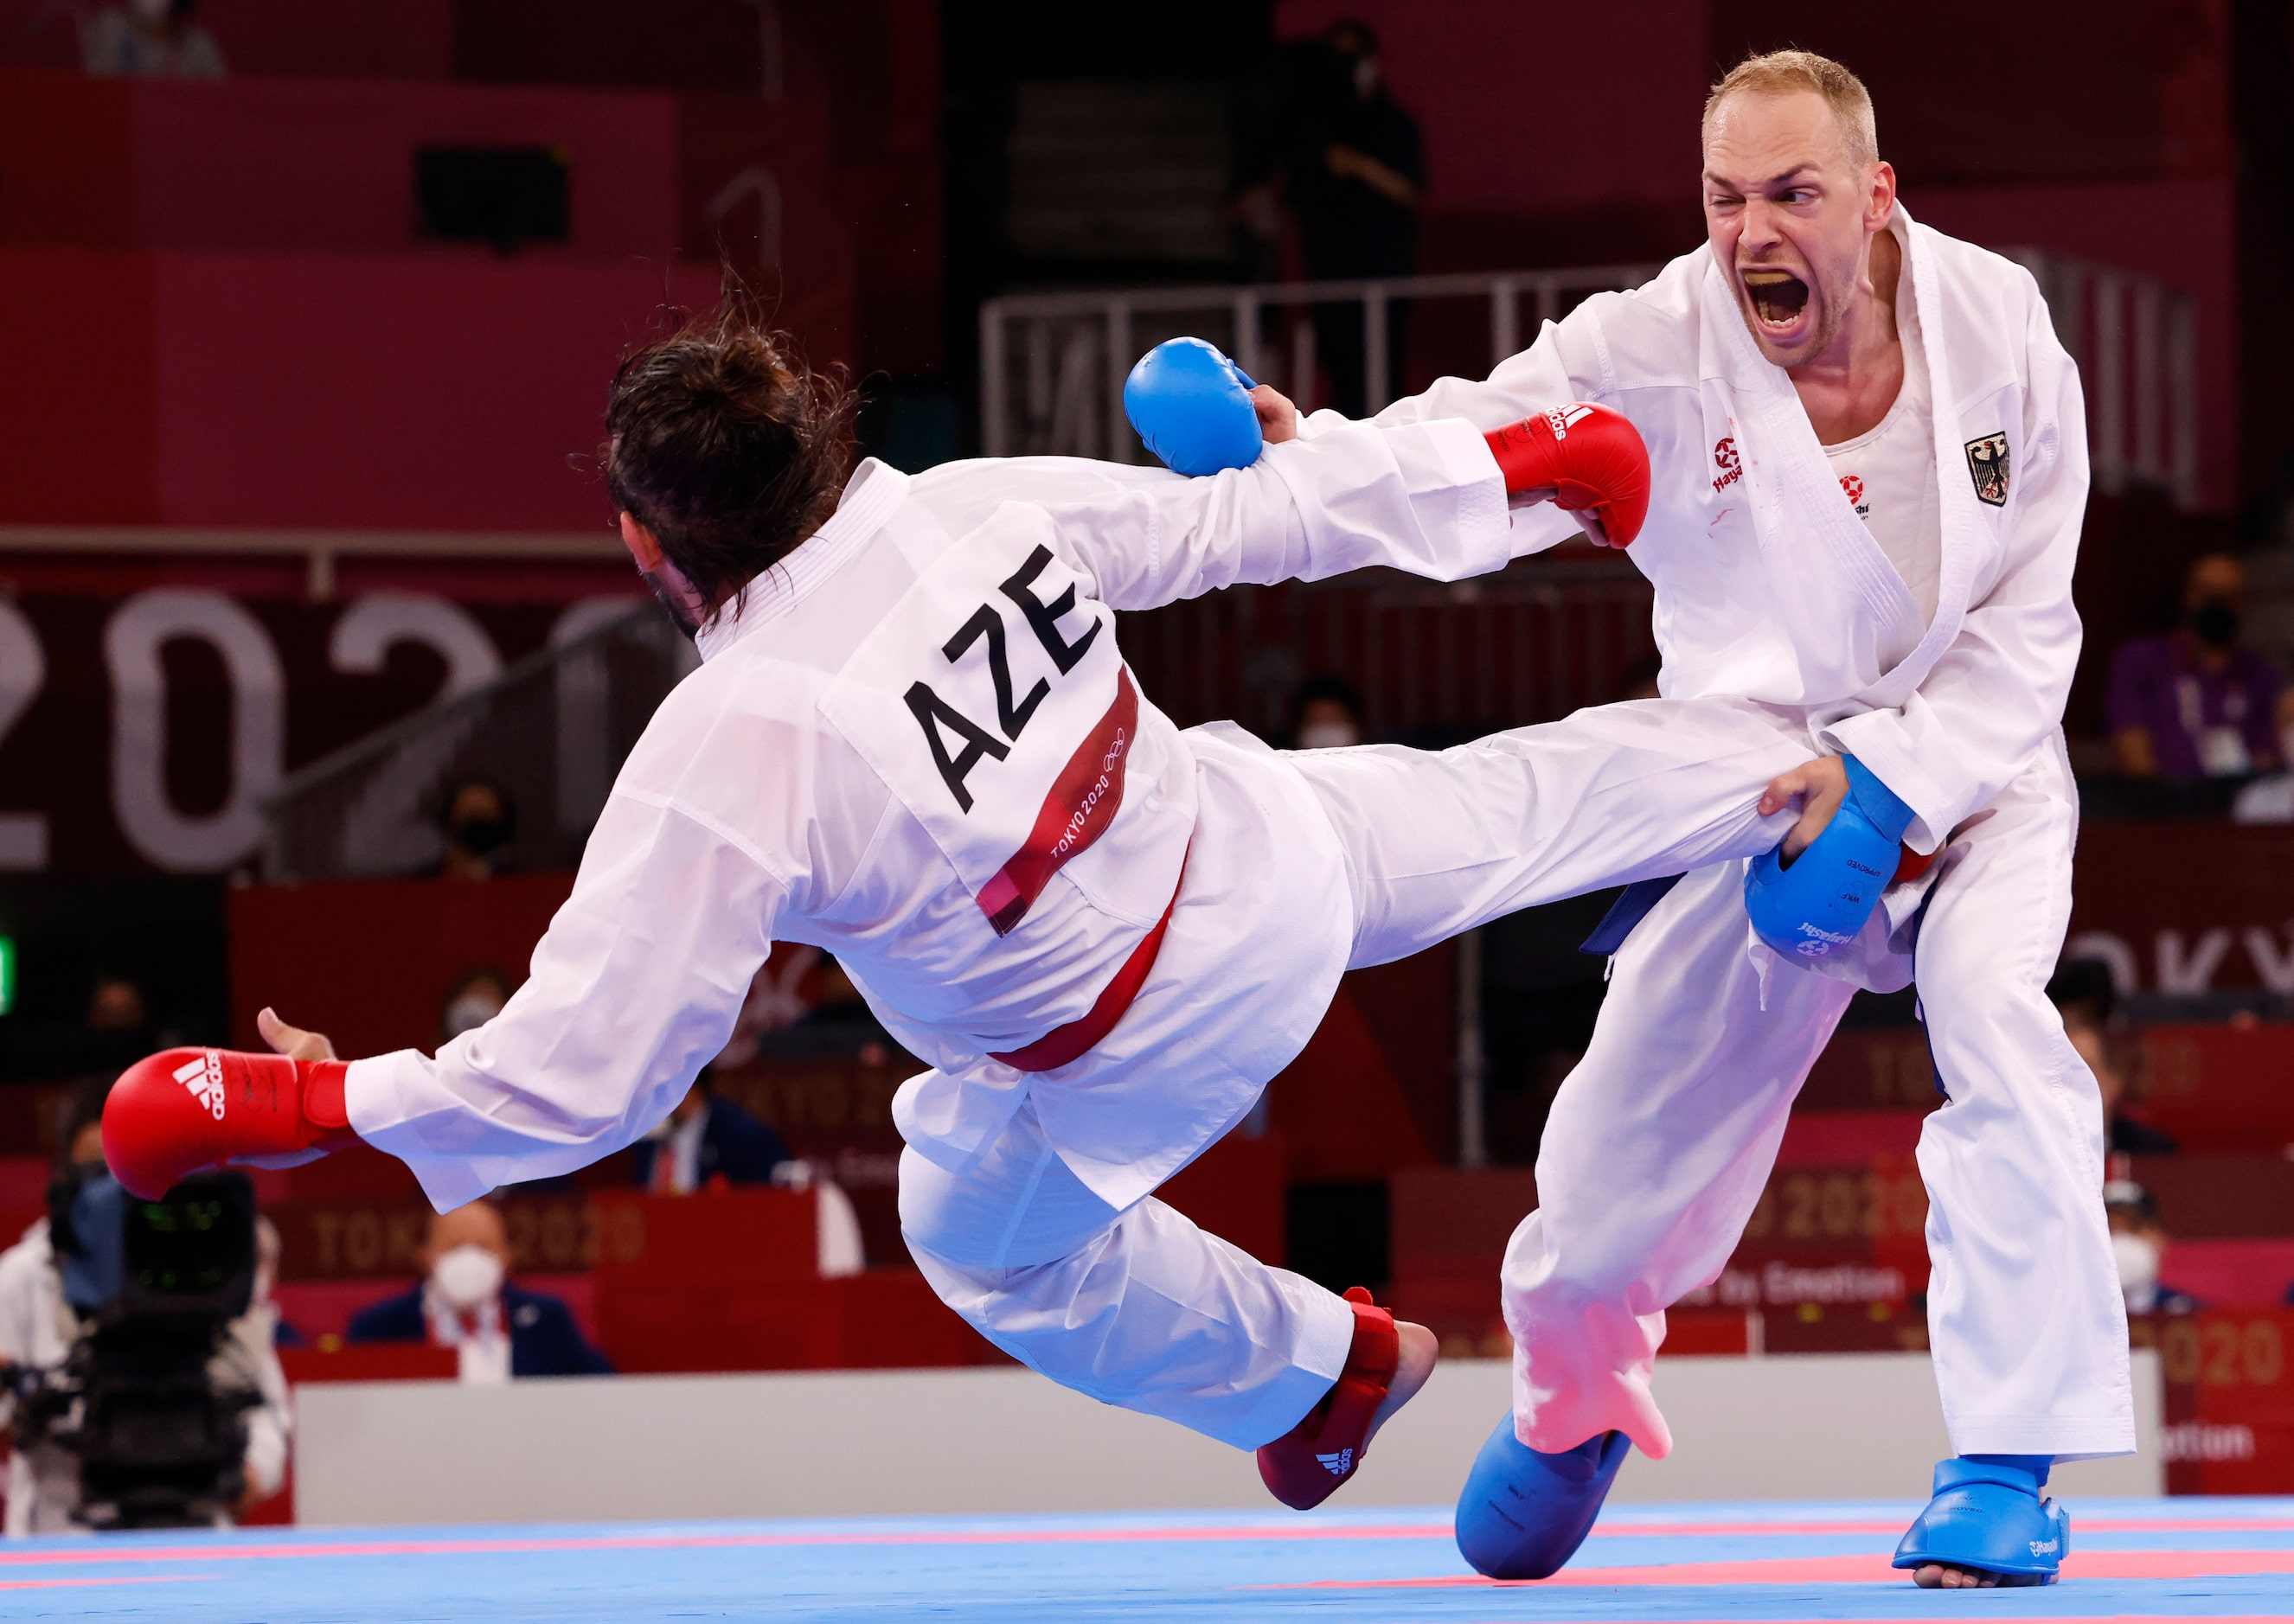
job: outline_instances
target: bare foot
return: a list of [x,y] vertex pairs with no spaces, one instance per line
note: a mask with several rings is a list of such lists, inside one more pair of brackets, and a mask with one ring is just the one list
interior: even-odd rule
[[1922,1565],[1915,1571],[1914,1583],[1923,1588],[1997,1587],[2003,1582],[2000,1575],[1981,1570],[1965,1569],[1932,1563]]
[[1364,1439],[1364,1448],[1383,1425],[1425,1385],[1438,1359],[1438,1340],[1429,1329],[1416,1323],[1395,1321],[1400,1350],[1396,1370],[1385,1401],[1374,1414]]

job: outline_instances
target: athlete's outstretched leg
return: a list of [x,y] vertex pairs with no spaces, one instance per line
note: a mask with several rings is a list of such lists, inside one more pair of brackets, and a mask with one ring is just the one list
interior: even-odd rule
[[1791,811],[1761,818],[1755,804],[1769,781],[1814,758],[1804,723],[1769,708],[1740,700],[1650,700],[1590,708],[1553,723],[1508,731],[1441,752],[1387,746],[1293,752],[1289,759],[1320,797],[1343,849],[1357,919],[1351,963],[1357,967],[1396,960],[1520,908],[1639,879],[1672,875],[1774,849],[1794,823]]

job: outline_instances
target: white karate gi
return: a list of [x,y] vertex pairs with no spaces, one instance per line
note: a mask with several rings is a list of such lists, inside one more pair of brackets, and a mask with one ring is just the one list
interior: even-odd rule
[[[1929,1037],[1949,1100],[1926,1120],[1917,1156],[1931,1199],[1929,1323],[1945,1415],[1958,1451],[2087,1457],[2135,1448],[2124,1315],[2098,1192],[2104,1162],[2099,1095],[2043,994],[2068,921],[2077,800],[2059,726],[2080,641],[2070,587],[2088,482],[2080,387],[2030,275],[2010,261],[1915,224],[1900,207],[1891,223],[1906,254],[1896,297],[1925,341],[1941,519],[1940,576],[1930,624],[1843,492],[1786,373],[1760,354],[1708,246],[1676,260],[1644,288],[1590,298],[1480,384],[1448,379],[1381,414],[1382,423],[1459,416],[1487,429],[1572,399],[1606,402],[1633,418],[1652,455],[1652,511],[1630,556],[1651,581],[1667,697],[1744,695],[1797,714],[1826,748],[1854,753],[1915,810],[1908,843],[1942,854],[1925,881],[1893,889],[1852,955],[1817,974],[1749,945],[1738,863],[1688,876],[1626,942],[1587,1055],[1559,1092],[1537,1164],[1541,1206],[1515,1232],[1501,1273],[1504,1311],[1516,1339],[1516,1426],[1530,1447],[1558,1450],[1613,1428],[1659,1458],[1672,1437],[1647,1388],[1668,1303],[1717,1277],[1762,1190],[1793,1099],[1858,983],[1891,991],[1916,977]],[[1542,508],[1521,518],[1555,541],[1574,528],[1567,516]],[[1317,413],[1308,436],[1340,420]]]
[[[361,1137],[406,1161],[442,1210],[503,1182],[570,1171],[633,1140],[664,1116],[728,1038],[752,978],[776,938],[832,951],[891,1032],[933,1067],[899,1091],[904,1233],[940,1295],[999,1344],[1063,1383],[1250,1448],[1288,1431],[1338,1375],[1353,1334],[1351,1311],[1330,1294],[1203,1234],[1149,1192],[1238,1121],[1313,1033],[1346,967],[1393,958],[1525,904],[1768,849],[1790,822],[1753,815],[1760,786],[1813,752],[1766,708],[1746,702],[1645,701],[1437,754],[1379,748],[1283,756],[1225,727],[1181,731],[1137,693],[1117,649],[1112,616],[1238,581],[1313,578],[1378,563],[1444,580],[1501,567],[1515,540],[1495,461],[1472,427],[1347,427],[1208,480],[1068,459],[958,463],[914,477],[864,463],[834,516],[700,638],[705,663],[666,698],[623,768],[527,980],[497,1018],[427,1058],[411,1050],[351,1065],[349,1116]],[[1168,917],[1151,969],[1123,1019],[1079,1060],[1037,1073],[997,1060],[1086,1014],[1153,927]]]

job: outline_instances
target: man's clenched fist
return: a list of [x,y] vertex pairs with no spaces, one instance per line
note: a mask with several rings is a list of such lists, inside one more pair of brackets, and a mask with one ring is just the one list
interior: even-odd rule
[[122,1074],[107,1098],[102,1124],[105,1159],[123,1187],[141,1199],[157,1199],[189,1173],[232,1161],[289,1165],[358,1141],[348,1123],[345,1091],[346,1063],[334,1059],[324,1037],[291,1029],[273,1016],[264,1025],[264,1036],[291,1052],[270,1055],[199,1048],[173,1048],[137,1062]]
[[1647,513],[1650,475],[1647,449],[1639,432],[1623,414],[1595,403],[1569,403],[1485,434],[1510,494],[1555,499],[1557,505],[1577,515],[1595,542],[1623,548],[1637,537]]

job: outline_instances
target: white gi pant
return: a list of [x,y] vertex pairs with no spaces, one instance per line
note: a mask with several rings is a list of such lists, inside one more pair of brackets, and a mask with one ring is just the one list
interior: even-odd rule
[[[1956,1451],[2087,1458],[2135,1449],[2126,1320],[2100,1197],[2104,1153],[2099,1090],[2044,994],[2068,924],[2077,792],[2058,737],[1990,806],[1956,830],[1936,862],[1913,962],[1926,1030],[1948,1100],[1926,1118],[1916,1157],[1930,1198],[1928,1321],[1944,1412]],[[1748,948],[1740,861],[1688,874],[1635,930],[1615,957],[1608,992],[1585,1057],[1558,1092],[1536,1165],[1540,1206],[1513,1235],[1501,1273],[1504,1315],[1514,1337],[1517,1435],[1533,1449],[1558,1451],[1613,1428],[1657,1458],[1672,1441],[1647,1384],[1670,1303],[1718,1278],[1765,1185],[1794,1098],[1856,988],[1848,982],[1776,962],[1763,995]]]
[[[1791,825],[1791,812],[1760,819],[1753,805],[1769,779],[1811,758],[1808,729],[1789,713],[1737,700],[1653,701],[1600,708],[1437,753],[1384,746],[1291,753],[1284,759],[1314,789],[1338,840],[1352,908],[1351,966],[1389,962],[1509,912],[1625,880],[1769,849]],[[1344,1368],[1354,1318],[1342,1299],[1292,1273],[1261,1263],[1151,1196],[1119,1211],[1082,1184],[1047,1140],[1031,1101],[1023,1101],[999,1138],[956,1172],[907,1149],[900,1165],[900,1218],[911,1253],[942,1299],[1000,1348],[1055,1381],[1108,1402],[1167,1417],[1244,1449],[1287,1433],[1321,1399]],[[1060,1087],[1057,1069],[1032,1079],[1031,1094]],[[1207,985],[1187,993],[1208,1007],[1221,989]],[[1282,920],[1243,925],[1281,931]],[[1198,1155],[1224,1127],[1186,1150]]]

